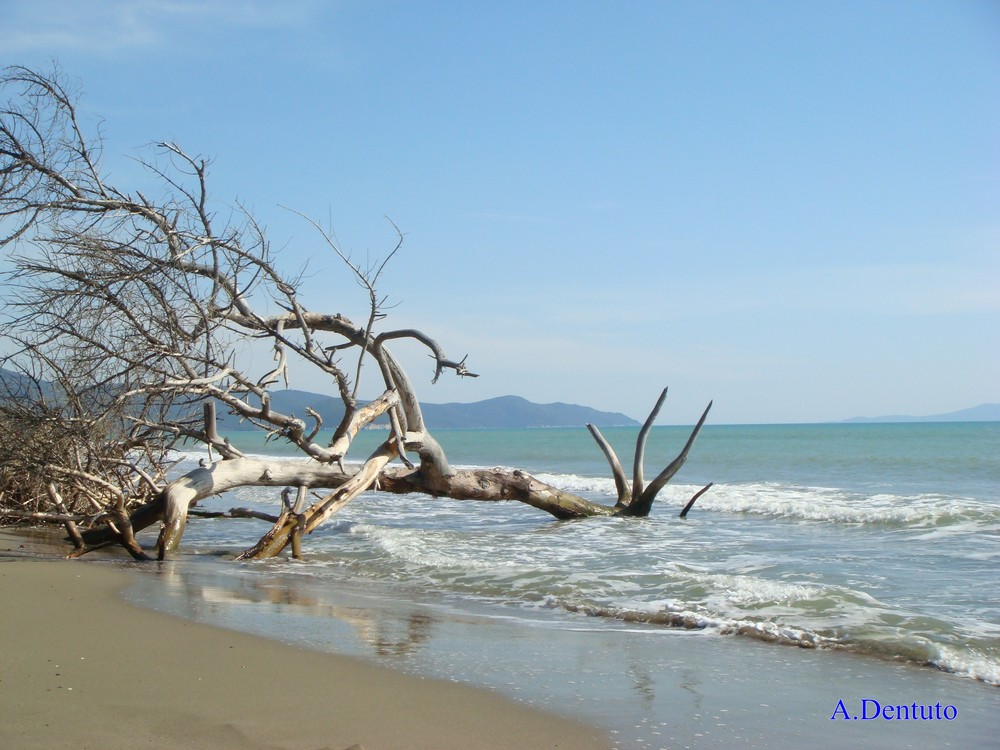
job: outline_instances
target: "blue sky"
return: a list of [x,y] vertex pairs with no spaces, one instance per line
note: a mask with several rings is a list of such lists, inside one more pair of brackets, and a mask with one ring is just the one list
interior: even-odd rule
[[[539,402],[568,401],[643,417],[663,386],[672,388],[661,422],[690,422],[711,398],[714,423],[821,421],[889,413],[932,414],[1000,400],[1000,5],[990,0],[826,2],[448,2],[185,0],[5,0],[0,5],[0,63],[47,68],[53,60],[83,87],[85,117],[104,120],[107,170],[126,188],[142,178],[128,157],[152,141],[169,140],[214,159],[212,190],[222,204],[244,199],[267,226],[282,266],[293,272],[309,261],[305,297],[313,308],[363,316],[364,298],[306,223],[280,206],[331,222],[343,247],[359,259],[380,257],[395,244],[389,218],[407,234],[381,285],[394,304],[387,325],[423,328],[482,377],[431,384],[423,353],[401,351],[425,401],[473,401],[514,392]],[[292,386],[319,391],[326,386],[302,372]]]

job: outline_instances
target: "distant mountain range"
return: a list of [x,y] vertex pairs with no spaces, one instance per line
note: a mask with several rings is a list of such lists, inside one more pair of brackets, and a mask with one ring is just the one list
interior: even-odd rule
[[[421,403],[422,414],[429,429],[512,429],[562,427],[577,427],[590,423],[602,427],[639,425],[637,421],[621,413],[603,412],[589,407],[563,403],[537,404],[517,396],[504,396],[471,403]],[[290,389],[272,392],[272,409],[308,420],[306,406],[310,407],[320,415],[326,428],[336,427],[342,417],[344,410],[341,399],[303,391]],[[220,429],[238,430],[244,427],[233,415],[219,413]],[[383,417],[375,423],[387,424],[387,418]]]
[[[637,421],[621,413],[604,412],[589,407],[563,403],[537,404],[517,396],[504,396],[472,403],[420,404],[427,427],[434,429],[513,429],[559,427],[577,427],[590,423],[601,427],[622,426],[638,426]],[[339,398],[299,390],[273,390],[271,405],[276,411],[297,416],[310,422],[306,409],[310,407],[320,415],[326,428],[335,428],[343,417],[344,407]],[[30,393],[30,380],[19,373],[0,368],[0,399],[5,394]],[[218,412],[219,428],[229,430],[256,429],[220,408]],[[52,385],[43,381],[41,387],[46,397],[53,397]],[[374,423],[388,426],[388,418],[383,416]]]
[[[590,423],[600,427],[623,426],[638,426],[639,422],[621,413],[606,412],[580,405],[561,403],[537,404],[518,396],[509,395],[471,403],[421,403],[426,425],[432,429],[513,429],[559,427],[577,427]],[[339,398],[299,390],[289,389],[272,392],[272,408],[285,414],[293,414],[308,421],[306,407],[310,407],[320,414],[327,429],[338,425],[344,410]],[[925,416],[891,415],[872,417],[855,417],[841,421],[847,423],[969,422],[1000,421],[1000,403],[989,403],[953,412]],[[30,382],[22,375],[0,367],[0,393],[16,393]],[[219,408],[219,428],[231,430],[253,429]],[[52,397],[52,386],[43,382],[42,389],[47,397]],[[388,419],[383,416],[375,424],[387,425]]]
[[902,415],[895,415],[876,417],[856,417],[842,421],[849,423],[889,423],[912,422],[963,422],[1000,421],[1000,404],[985,404],[953,412],[919,417]]

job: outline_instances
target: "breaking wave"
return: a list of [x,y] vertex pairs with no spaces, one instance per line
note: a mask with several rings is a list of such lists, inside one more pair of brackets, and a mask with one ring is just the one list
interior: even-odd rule
[[[960,498],[939,494],[898,494],[882,492],[867,494],[833,488],[801,486],[779,483],[751,483],[716,484],[697,502],[695,509],[704,512],[733,513],[774,518],[859,525],[900,526],[940,526],[967,523],[1000,531],[1000,506],[972,498]],[[556,474],[535,474],[537,478],[556,487],[601,501],[615,497],[615,486],[611,478]],[[659,508],[681,506],[701,487],[693,485],[667,485],[657,501]]]

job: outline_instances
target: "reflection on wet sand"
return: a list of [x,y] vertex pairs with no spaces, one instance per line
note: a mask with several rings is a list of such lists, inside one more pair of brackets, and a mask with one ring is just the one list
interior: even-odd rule
[[[264,621],[276,614],[281,622],[280,639],[297,643],[313,641],[318,646],[316,622],[326,620],[348,627],[342,629],[330,622],[318,628],[337,649],[361,656],[370,656],[396,663],[402,669],[422,651],[430,658],[462,648],[461,637],[453,628],[459,624],[471,625],[480,638],[493,639],[511,658],[527,660],[512,678],[522,686],[541,665],[546,651],[527,650],[547,647],[560,634],[544,629],[530,632],[542,639],[521,641],[525,634],[489,633],[482,629],[497,621],[451,612],[446,623],[434,615],[433,609],[365,589],[352,589],[349,584],[327,589],[309,582],[309,578],[280,571],[277,563],[265,563],[269,571],[254,563],[254,575],[242,575],[237,571],[170,561],[160,564],[158,575],[172,601],[172,611],[192,619],[219,623],[225,617],[229,626],[252,630],[252,620]],[[632,654],[632,643],[627,641],[623,661],[626,666],[616,678],[633,697],[633,705],[650,707],[657,701],[657,681],[647,662],[649,655],[642,650]],[[550,678],[555,674],[579,669],[547,663],[536,676]],[[697,678],[683,679],[683,687],[697,695],[700,686]],[[573,684],[584,685],[584,674],[572,674]],[[606,672],[598,671],[595,680],[614,678]],[[594,636],[604,643],[607,634],[595,631]],[[492,668],[481,662],[475,671]],[[274,634],[273,625],[263,629]],[[479,652],[481,643],[470,647]],[[437,646],[430,643],[437,636]]]
[[[368,647],[378,657],[402,657],[408,655],[431,638],[434,618],[414,608],[401,606],[395,617],[386,617],[385,607],[378,609],[325,600],[320,589],[304,586],[298,578],[278,576],[270,578],[242,577],[216,585],[206,581],[203,570],[196,576],[185,575],[184,566],[167,562],[160,565],[159,578],[189,610],[184,614],[198,620],[208,610],[226,607],[252,605],[271,605],[292,607],[307,616],[332,618],[351,627],[359,643]],[[338,600],[344,598],[339,592],[335,595]],[[294,634],[289,634],[289,640],[295,640]]]

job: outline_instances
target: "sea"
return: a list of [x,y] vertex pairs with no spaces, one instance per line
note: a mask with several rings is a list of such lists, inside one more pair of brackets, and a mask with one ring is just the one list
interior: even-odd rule
[[[487,687],[536,706],[595,722],[611,733],[617,747],[773,746],[838,747],[844,736],[823,744],[843,724],[836,703],[868,700],[954,705],[957,718],[887,723],[848,738],[856,746],[941,746],[996,738],[1000,700],[1000,423],[834,424],[705,426],[682,470],[661,493],[649,518],[595,518],[562,522],[526,505],[366,493],[303,541],[304,559],[235,563],[231,556],[254,543],[268,526],[253,520],[191,518],[177,563],[133,588],[129,597],[148,606],[313,648],[371,659],[400,670]],[[435,433],[455,467],[519,467],[557,487],[613,506],[616,492],[605,458],[585,428],[510,430],[443,430]],[[648,438],[645,474],[654,477],[684,446],[690,427],[656,426]],[[200,503],[203,510],[221,511],[238,505],[276,514],[281,500],[274,488],[245,488]],[[295,457],[291,447],[234,432],[234,444],[248,454]],[[637,428],[603,429],[630,474]],[[361,460],[387,433],[372,430],[359,436],[350,456]],[[678,513],[695,492],[712,482],[684,519]],[[181,454],[175,474],[193,465],[204,453]]]

